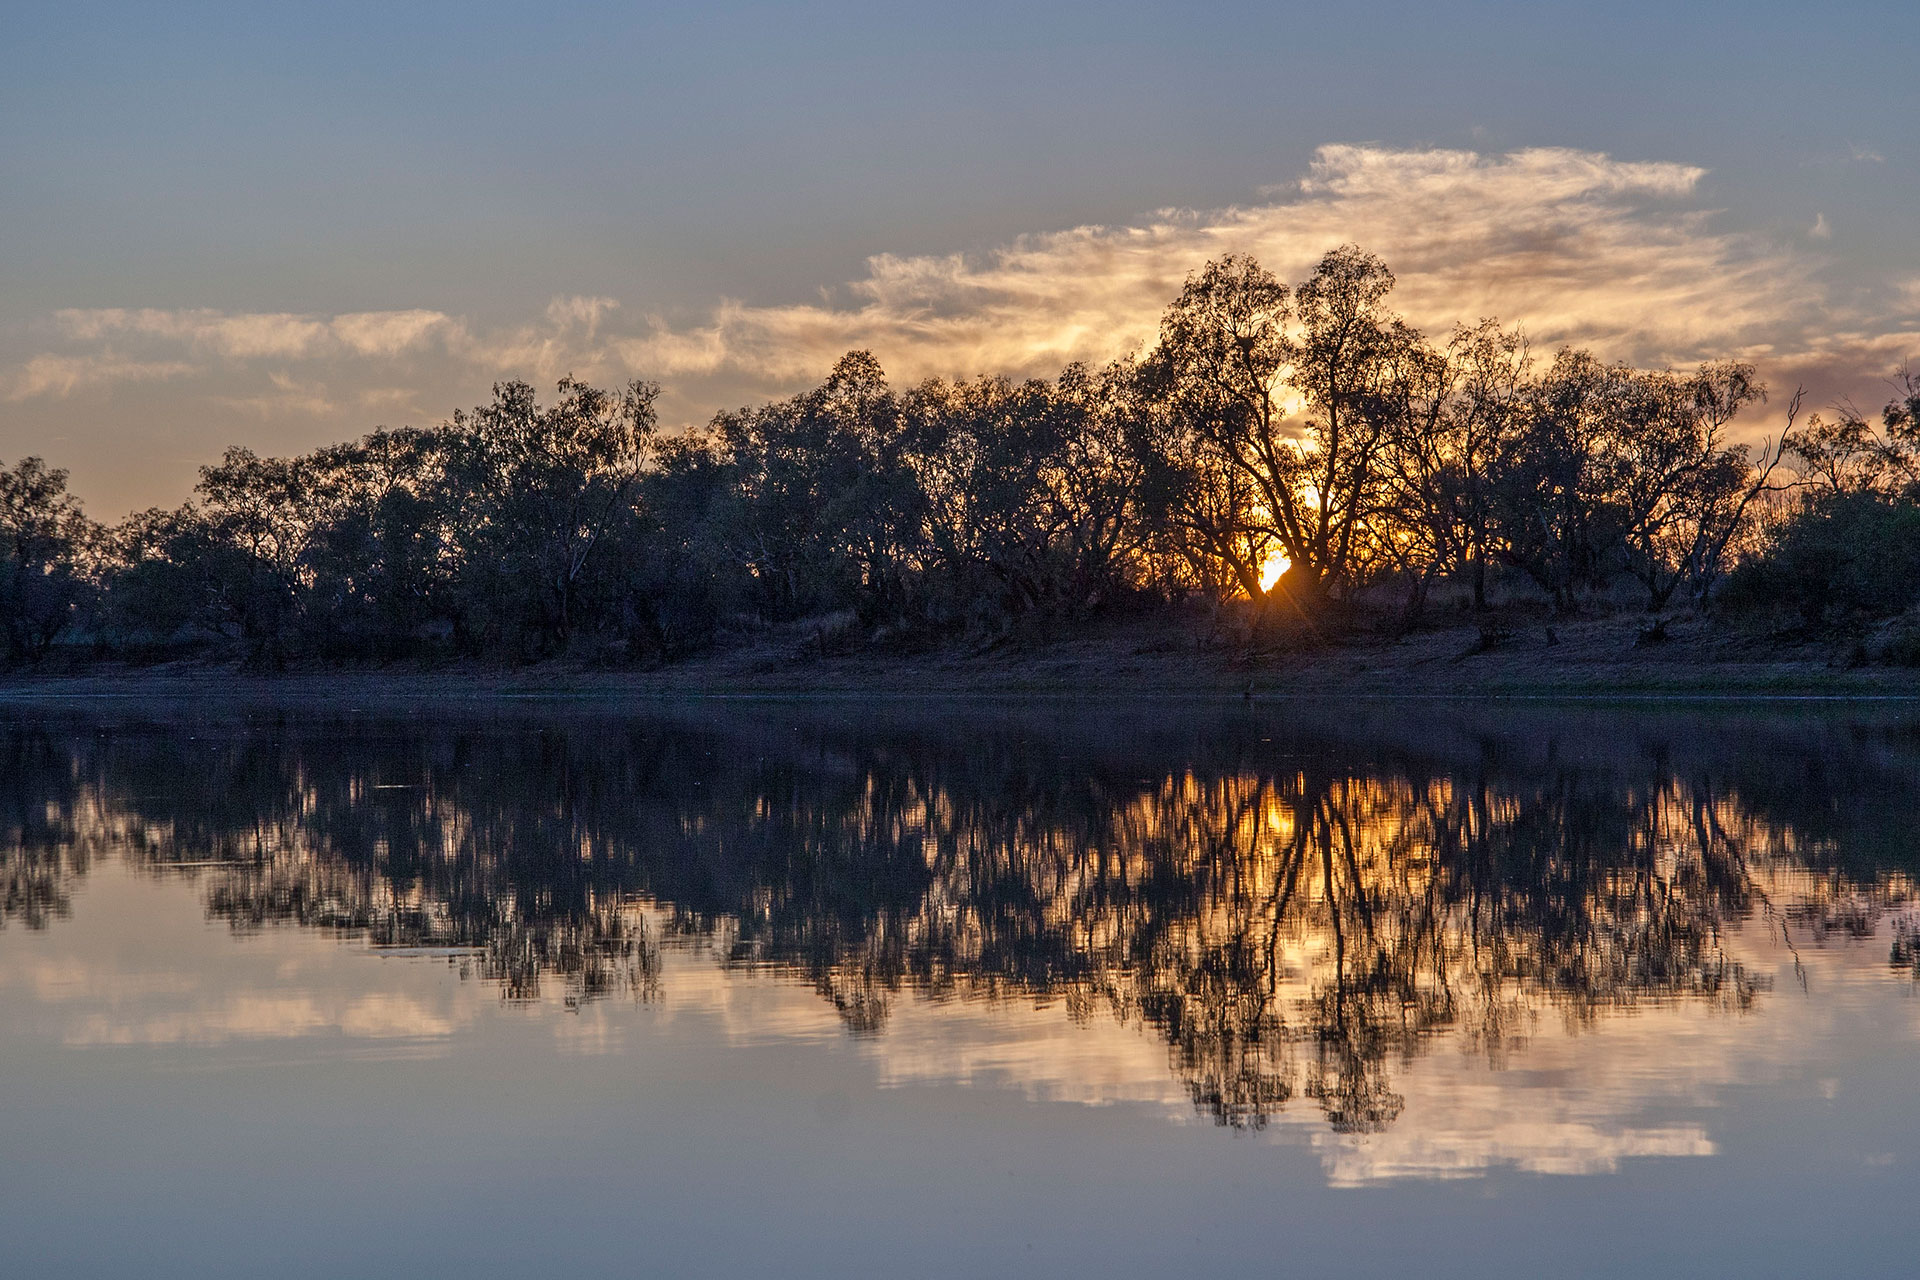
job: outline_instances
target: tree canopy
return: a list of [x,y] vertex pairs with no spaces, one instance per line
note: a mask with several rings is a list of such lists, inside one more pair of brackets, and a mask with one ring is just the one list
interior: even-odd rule
[[1243,254],[1207,263],[1187,280],[1146,350],[1026,382],[993,375],[894,387],[871,352],[848,352],[813,390],[720,414],[701,430],[661,430],[654,382],[608,390],[562,378],[551,402],[525,381],[497,383],[490,402],[431,427],[387,430],[284,459],[236,446],[203,470],[192,501],[102,527],[86,519],[60,471],[31,456],[0,472],[0,638],[7,661],[37,661],[59,643],[120,651],[223,644],[259,663],[475,653],[522,661],[567,654],[628,663],[674,660],[728,633],[806,622],[823,643],[921,642],[1107,609],[1244,601],[1257,614],[1338,617],[1368,610],[1412,626],[1444,589],[1470,609],[1488,609],[1492,582],[1563,612],[1630,591],[1650,610],[1715,607],[1732,573],[1731,602],[1781,601],[1809,626],[1886,616],[1920,603],[1900,545],[1851,546],[1864,564],[1813,583],[1826,543],[1901,523],[1920,494],[1920,380],[1907,377],[1876,423],[1852,409],[1801,420],[1796,395],[1784,430],[1757,448],[1733,442],[1736,419],[1768,397],[1751,364],[1718,359],[1688,370],[1631,368],[1575,347],[1537,357],[1522,334],[1488,318],[1431,341],[1391,309],[1394,275],[1377,257],[1345,244],[1292,288]]

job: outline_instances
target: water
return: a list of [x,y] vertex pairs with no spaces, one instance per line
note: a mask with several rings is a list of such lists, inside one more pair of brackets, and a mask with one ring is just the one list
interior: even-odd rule
[[1911,1207],[1919,1187],[1920,709],[1819,705],[1664,709],[1406,704],[944,706],[904,702],[719,703],[609,713],[539,705],[402,713],[117,705],[0,709],[0,1265],[5,1275],[1170,1275],[1910,1275],[1920,1271]]

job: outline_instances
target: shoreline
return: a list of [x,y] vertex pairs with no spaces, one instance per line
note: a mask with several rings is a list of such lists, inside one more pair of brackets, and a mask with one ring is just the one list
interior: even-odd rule
[[910,654],[863,652],[822,657],[787,639],[737,647],[653,670],[596,668],[560,661],[515,667],[482,664],[298,667],[273,674],[206,660],[0,672],[0,706],[75,701],[191,699],[224,702],[385,702],[753,700],[797,699],[980,700],[1351,700],[1426,702],[1561,701],[1892,702],[1920,699],[1920,668],[1835,665],[1831,650],[1769,647],[1692,622],[1676,626],[1668,640],[1647,648],[1635,642],[1643,619],[1629,615],[1561,623],[1552,637],[1539,625],[1503,632],[1491,648],[1477,625],[1439,627],[1398,638],[1356,637],[1342,643],[1251,651],[1204,639],[1178,622],[1135,622],[1097,627],[1070,635]]

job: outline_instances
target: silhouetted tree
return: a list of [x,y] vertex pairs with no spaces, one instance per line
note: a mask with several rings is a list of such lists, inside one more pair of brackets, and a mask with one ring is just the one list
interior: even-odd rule
[[[1713,360],[1690,372],[1639,369],[1569,347],[1537,370],[1523,335],[1485,319],[1435,346],[1388,308],[1394,277],[1380,259],[1344,244],[1291,291],[1250,257],[1228,254],[1190,275],[1147,350],[1097,369],[1073,364],[1053,380],[986,376],[893,391],[871,352],[848,352],[819,385],[782,400],[719,414],[704,430],[660,432],[651,382],[607,392],[568,377],[545,407],[526,382],[500,382],[490,403],[433,428],[388,430],[284,459],[236,447],[202,470],[194,501],[179,510],[140,512],[105,534],[86,522],[60,473],[31,458],[0,476],[0,622],[7,660],[33,659],[61,639],[129,651],[201,643],[261,662],[403,658],[449,651],[524,660],[667,661],[733,637],[804,630],[809,646],[911,644],[1147,601],[1248,602],[1257,621],[1274,595],[1338,627],[1382,617],[1397,595],[1399,627],[1415,625],[1442,583],[1485,610],[1495,565],[1516,568],[1559,610],[1577,609],[1633,579],[1656,613],[1680,599],[1709,612],[1730,569],[1776,557],[1778,604],[1808,629],[1856,628],[1905,609],[1902,519],[1920,499],[1920,378],[1904,374],[1876,422],[1847,407],[1800,422],[1796,395],[1784,431],[1754,447],[1730,440],[1739,415],[1766,395],[1751,365]],[[1757,567],[1730,598],[1755,613]],[[1892,540],[1881,550],[1848,542],[1874,528]]]
[[[1168,519],[1227,567],[1248,597],[1263,598],[1262,568],[1275,547],[1288,558],[1287,587],[1304,601],[1343,593],[1363,584],[1386,559],[1376,516],[1384,498],[1386,457],[1396,410],[1405,404],[1403,386],[1429,354],[1419,336],[1382,305],[1394,279],[1380,261],[1350,245],[1327,254],[1290,300],[1287,289],[1250,259],[1228,256],[1193,276],[1163,318],[1159,345],[1147,360],[1146,371],[1169,405],[1164,429],[1151,443]],[[1288,422],[1281,400],[1290,391],[1304,406],[1299,422]]]
[[0,642],[5,645],[0,657],[19,661],[41,658],[69,626],[90,591],[85,562],[98,533],[84,515],[79,501],[66,490],[67,472],[47,467],[41,458],[27,456],[10,469],[0,467]]
[[1417,617],[1433,579],[1445,573],[1467,584],[1475,609],[1487,608],[1488,567],[1502,548],[1499,495],[1509,468],[1517,465],[1516,441],[1531,390],[1529,352],[1522,336],[1485,319],[1476,326],[1458,328],[1444,353],[1408,351],[1405,376],[1398,381],[1383,466],[1387,488],[1384,506],[1394,525],[1385,536],[1390,552],[1411,580],[1406,618]]
[[434,499],[447,517],[458,578],[459,618],[470,641],[538,655],[564,650],[580,621],[576,611],[602,543],[633,515],[631,497],[654,448],[656,384],[635,381],[616,394],[568,378],[560,381],[558,401],[542,409],[530,384],[498,383],[493,404],[457,416],[443,431],[444,462]]
[[[1149,356],[1142,373],[1167,410],[1144,441],[1162,517],[1180,532],[1182,544],[1222,565],[1249,598],[1263,599],[1262,570],[1276,546],[1304,555],[1309,542],[1301,447],[1285,429],[1278,374],[1289,355],[1285,327],[1292,314],[1288,289],[1251,259],[1230,254],[1193,275],[1163,317],[1159,344]],[[1301,562],[1304,576],[1318,570]]]
[[1129,587],[1129,558],[1138,548],[1139,461],[1129,446],[1130,413],[1128,372],[1117,367],[1096,373],[1073,365],[1054,383],[985,378],[971,383],[927,382],[904,399],[903,410],[911,430],[908,456],[924,517],[925,554],[947,615],[1007,618],[1037,610],[1082,609]]
[[733,559],[746,570],[755,604],[770,621],[783,621],[837,609],[860,609],[871,617],[898,601],[904,590],[903,534],[917,522],[911,476],[902,457],[900,409],[876,360],[867,352],[844,355],[821,387],[789,400],[718,416],[713,425],[715,445],[732,469],[732,491],[719,527]]

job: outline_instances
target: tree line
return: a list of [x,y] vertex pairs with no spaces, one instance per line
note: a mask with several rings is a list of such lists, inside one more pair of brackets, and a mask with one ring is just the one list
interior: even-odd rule
[[527,382],[497,383],[491,402],[434,427],[388,430],[284,459],[236,447],[202,470],[192,501],[103,526],[88,519],[60,472],[31,457],[0,471],[0,636],[7,659],[34,661],[62,643],[116,652],[226,643],[260,664],[452,654],[532,660],[564,654],[635,663],[674,660],[738,632],[821,618],[847,643],[917,643],[1094,611],[1245,600],[1257,618],[1379,618],[1416,626],[1441,593],[1479,611],[1520,590],[1562,612],[1629,590],[1650,609],[1732,607],[1814,631],[1900,614],[1920,596],[1920,378],[1906,377],[1877,423],[1851,408],[1801,421],[1796,394],[1784,430],[1755,449],[1729,440],[1734,420],[1767,397],[1752,365],[1720,359],[1686,371],[1636,369],[1573,347],[1537,356],[1519,331],[1488,320],[1430,340],[1388,306],[1395,277],[1377,257],[1343,245],[1291,290],[1249,257],[1227,255],[1190,276],[1146,352],[1044,379],[935,379],[897,390],[869,352],[846,354],[819,386],[787,399],[719,414],[703,429],[662,431],[651,381],[607,391],[567,377],[545,404]]

